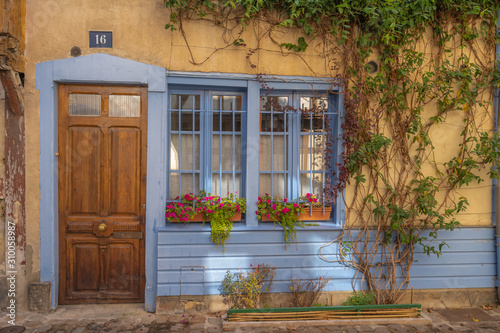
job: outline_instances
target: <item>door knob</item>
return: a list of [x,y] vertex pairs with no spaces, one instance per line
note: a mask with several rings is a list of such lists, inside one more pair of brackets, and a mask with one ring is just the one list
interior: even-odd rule
[[101,223],[98,227],[98,231],[103,232],[107,229],[107,227],[105,223]]

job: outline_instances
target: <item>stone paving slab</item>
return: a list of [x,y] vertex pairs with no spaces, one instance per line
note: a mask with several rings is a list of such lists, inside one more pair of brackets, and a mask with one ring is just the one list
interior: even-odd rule
[[[212,333],[224,332],[245,333],[321,333],[325,332],[354,333],[374,332],[379,333],[416,333],[439,332],[496,333],[500,332],[500,309],[481,310],[494,320],[465,322],[451,321],[437,311],[429,310],[424,312],[424,319],[368,319],[361,321],[325,321],[320,323],[316,321],[293,322],[257,323],[236,324],[223,321],[224,313],[170,314],[161,314],[147,313],[140,304],[122,304],[120,305],[90,305],[60,306],[57,310],[44,314],[25,312],[17,314],[16,324],[25,327],[25,332],[50,333],[114,333],[144,333],[167,332]],[[8,318],[4,315],[0,319],[0,333],[5,333],[1,330],[10,327],[7,322]],[[460,316],[460,311],[454,312],[450,309],[451,313]],[[473,312],[480,309],[476,308]]]

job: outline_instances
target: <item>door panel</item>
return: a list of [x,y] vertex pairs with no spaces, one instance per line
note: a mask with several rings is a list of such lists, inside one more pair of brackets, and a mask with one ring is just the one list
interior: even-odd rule
[[86,270],[99,271],[99,246],[95,242],[85,243],[87,242],[79,244],[71,244],[69,250],[74,252],[74,264],[72,268],[72,274],[74,277],[74,291],[78,292],[89,291],[97,292],[99,288],[99,280],[97,275],[86,274]]
[[140,173],[140,154],[141,150],[140,141],[140,131],[135,128],[124,128],[114,127],[110,129],[110,189],[110,215],[121,215],[138,216],[140,212],[140,208],[137,204],[140,193],[140,177],[138,177]]
[[[94,86],[84,85],[59,85],[59,258],[60,262],[59,279],[59,304],[91,303],[143,302],[145,283],[144,246],[146,183],[147,105],[147,87]],[[114,95],[124,96],[117,99]]]
[[139,243],[138,240],[134,242],[132,241],[126,243],[124,242],[117,242],[110,244],[108,248],[109,254],[108,268],[109,272],[109,279],[108,283],[109,289],[125,293],[130,292],[133,294],[138,293],[138,288],[132,288],[137,284],[134,279],[137,275],[139,267],[132,265],[139,253]]
[[72,127],[68,129],[69,142],[68,147],[71,168],[67,169],[70,189],[68,192],[69,200],[68,212],[72,215],[76,214],[99,215],[100,181],[100,170],[101,132],[99,128],[82,126],[80,127]]

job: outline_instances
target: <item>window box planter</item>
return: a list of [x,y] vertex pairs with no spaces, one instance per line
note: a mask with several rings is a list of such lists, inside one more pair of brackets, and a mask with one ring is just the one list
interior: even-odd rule
[[304,213],[299,214],[299,220],[304,221],[323,221],[330,220],[330,216],[332,209],[331,207],[324,207],[324,215],[323,212],[323,207],[313,207],[312,210],[308,207],[304,207]]
[[[197,213],[195,216],[187,221],[180,221],[177,219],[173,219],[169,220],[170,222],[177,223],[183,223],[200,222],[204,222],[203,216],[203,213]],[[233,223],[235,221],[241,221],[242,217],[242,213],[240,212],[236,212],[232,219]],[[209,222],[209,218],[208,218],[204,220],[206,221],[205,222]]]
[[[309,207],[305,207],[307,208],[304,208],[304,213],[298,214],[300,222],[301,221],[325,221],[330,220],[330,216],[332,209],[331,207],[324,207],[325,211],[323,215],[323,208],[321,207],[313,207],[311,212]],[[261,221],[266,222],[270,222],[274,221],[271,217],[263,216],[261,220]]]

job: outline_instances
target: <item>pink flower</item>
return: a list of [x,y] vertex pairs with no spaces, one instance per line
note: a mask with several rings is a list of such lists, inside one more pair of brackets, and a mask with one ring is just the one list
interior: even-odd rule
[[287,203],[288,199],[286,198],[284,198],[284,203]]
[[309,202],[313,202],[313,199],[311,198],[308,199]]
[[275,204],[273,204],[272,207],[273,210],[276,210],[277,205]]
[[313,201],[315,204],[317,201],[316,197]]
[[255,213],[257,216],[259,214],[257,210]]
[[270,218],[270,214],[265,215],[269,218]]
[[296,203],[295,203],[292,205],[296,208],[297,208],[300,206]]
[[185,206],[181,203],[178,203],[179,208],[180,207],[184,207]]
[[269,205],[271,202],[271,200],[268,199],[267,202]]

